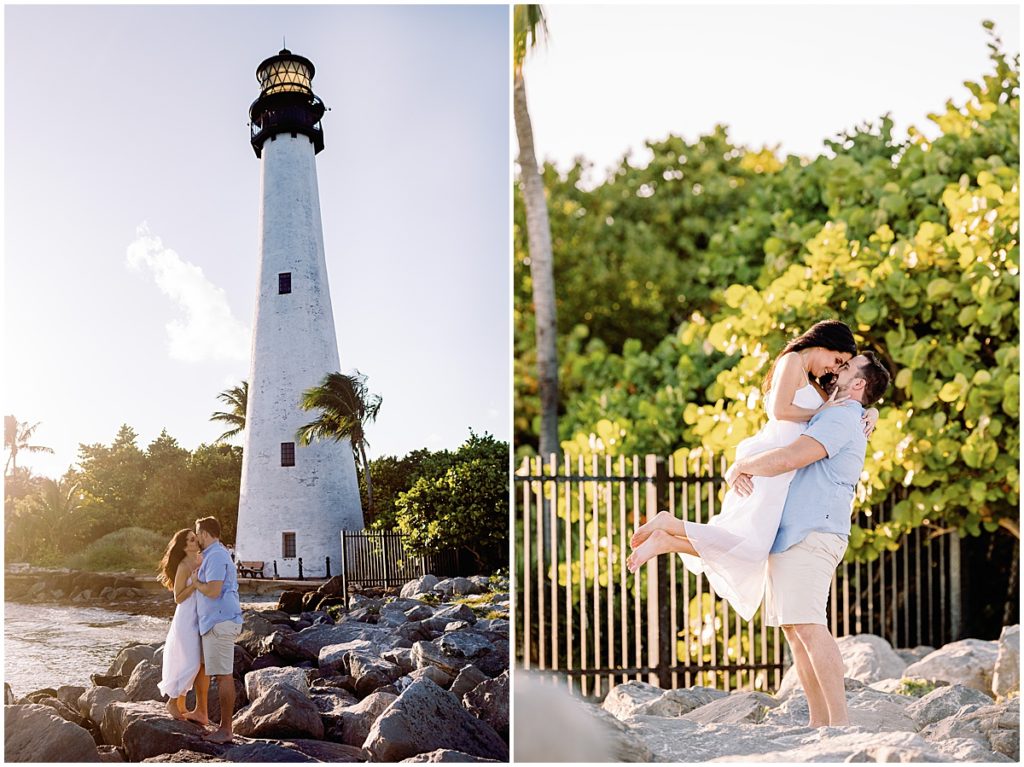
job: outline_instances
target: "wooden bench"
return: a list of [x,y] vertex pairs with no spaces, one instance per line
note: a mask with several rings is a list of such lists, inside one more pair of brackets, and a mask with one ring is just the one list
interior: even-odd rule
[[256,577],[265,578],[263,573],[265,561],[239,561],[237,564],[237,569],[239,576],[246,577]]

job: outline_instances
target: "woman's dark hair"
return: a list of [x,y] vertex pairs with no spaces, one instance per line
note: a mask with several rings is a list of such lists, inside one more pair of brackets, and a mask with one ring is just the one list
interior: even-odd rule
[[[779,359],[789,352],[798,352],[805,349],[819,347],[838,352],[844,352],[853,355],[857,355],[857,348],[851,329],[844,323],[837,320],[825,320],[817,323],[804,333],[788,343],[772,363],[762,385],[762,391],[766,393],[770,390],[774,371]],[[816,380],[823,388],[827,389],[831,375],[826,375]],[[808,379],[812,381],[813,377],[808,371]]]
[[169,589],[173,590],[175,577],[178,566],[185,557],[185,548],[187,544],[189,534],[194,531],[186,528],[178,531],[172,538],[158,567],[158,579],[160,583]]

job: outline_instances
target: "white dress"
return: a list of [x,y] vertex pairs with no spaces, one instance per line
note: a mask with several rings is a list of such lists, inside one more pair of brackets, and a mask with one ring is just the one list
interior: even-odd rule
[[[735,611],[745,620],[749,620],[756,611],[764,595],[767,572],[767,559],[778,529],[789,486],[796,472],[789,472],[775,477],[753,477],[754,491],[744,498],[732,490],[727,491],[719,513],[704,524],[686,522],[686,535],[701,557],[680,554],[686,568],[693,573],[704,573],[717,595],[729,601]],[[791,444],[806,430],[808,424],[774,419],[771,415],[771,392],[765,402],[770,419],[757,434],[744,440],[737,447],[735,458],[739,459]],[[795,393],[792,404],[803,408],[818,409],[823,401],[815,388],[809,383]]]
[[[198,672],[200,664],[200,640],[196,592],[192,592],[185,601],[177,605],[175,611],[163,650],[162,679],[158,686],[161,693],[173,699],[186,693],[192,688],[194,679]],[[189,578],[187,583],[191,584],[193,579]]]

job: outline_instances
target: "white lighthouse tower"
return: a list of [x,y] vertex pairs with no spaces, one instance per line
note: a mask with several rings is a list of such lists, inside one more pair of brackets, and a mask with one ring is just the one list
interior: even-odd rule
[[338,574],[341,561],[340,530],[362,530],[363,519],[354,460],[349,441],[321,441],[304,448],[297,443],[295,432],[317,414],[299,409],[301,392],[320,383],[326,374],[341,369],[326,268],[316,172],[315,157],[324,147],[321,119],[325,107],[310,87],[315,70],[312,62],[285,49],[262,62],[256,70],[261,92],[250,108],[252,146],[261,164],[261,196],[259,220],[260,266],[253,335],[235,556],[240,561],[263,561],[270,576],[275,564],[280,577],[298,576],[300,557],[304,576],[324,577],[329,556],[332,574]]

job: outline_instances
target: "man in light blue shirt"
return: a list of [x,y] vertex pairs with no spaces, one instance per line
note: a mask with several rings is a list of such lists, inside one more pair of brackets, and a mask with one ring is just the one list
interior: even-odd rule
[[196,520],[196,536],[202,549],[202,560],[197,577],[197,607],[202,646],[202,666],[196,680],[197,708],[208,714],[206,707],[210,676],[217,678],[221,720],[219,728],[205,738],[211,741],[221,743],[230,741],[233,737],[232,720],[235,698],[233,674],[235,640],[241,630],[242,618],[238,592],[237,571],[229,553],[219,539],[221,532],[219,523],[213,516]]
[[794,662],[809,705],[811,727],[849,725],[844,686],[844,668],[839,649],[827,626],[826,608],[832,576],[846,551],[855,489],[863,469],[867,443],[860,423],[864,407],[875,403],[888,389],[890,375],[882,363],[869,351],[849,360],[837,371],[836,396],[849,398],[844,403],[823,409],[812,418],[806,431],[794,443],[737,461],[726,474],[726,481],[741,495],[750,495],[753,476],[774,476],[797,470],[788,490],[779,528],[768,561],[768,580],[764,604],[765,625],[781,626],[793,652]]

